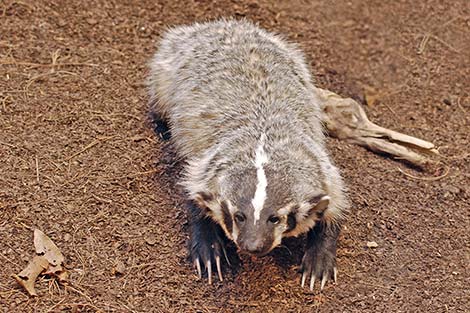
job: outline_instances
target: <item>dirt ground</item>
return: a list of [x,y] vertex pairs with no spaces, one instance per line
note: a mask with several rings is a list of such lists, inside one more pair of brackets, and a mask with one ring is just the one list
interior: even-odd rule
[[[470,2],[429,0],[372,1],[231,1],[227,0],[157,1],[24,1],[0,0],[0,239],[0,312],[470,312],[470,159],[469,148],[470,118],[469,83],[470,71]],[[426,172],[335,139],[328,140],[332,155],[344,175],[353,204],[351,217],[342,231],[338,253],[339,277],[337,285],[329,285],[321,294],[300,288],[300,277],[296,271],[302,254],[296,250],[290,258],[285,249],[259,260],[242,259],[241,266],[226,275],[226,281],[210,286],[198,280],[186,257],[187,232],[181,196],[174,184],[179,174],[166,144],[157,138],[148,123],[146,97],[143,82],[154,47],[166,26],[210,19],[222,16],[246,17],[299,43],[307,56],[318,85],[363,101],[364,89],[375,88],[380,100],[366,109],[371,119],[378,124],[435,142],[443,156],[441,165]],[[44,277],[37,282],[38,298],[29,298],[10,276],[24,268],[33,254],[32,229],[40,228],[54,240],[66,257],[72,284],[65,288]],[[112,271],[118,261],[127,266],[123,275],[114,275]],[[379,247],[367,249],[366,242],[375,241]]]

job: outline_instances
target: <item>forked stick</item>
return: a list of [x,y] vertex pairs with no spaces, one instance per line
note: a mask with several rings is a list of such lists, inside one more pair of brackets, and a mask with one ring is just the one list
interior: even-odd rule
[[402,159],[417,165],[423,165],[429,161],[429,156],[438,155],[438,151],[432,143],[388,129],[379,126],[369,121],[365,112],[359,103],[350,98],[344,98],[330,91],[317,88],[317,93],[322,102],[323,114],[323,119],[330,136],[345,140],[366,147],[375,152],[384,152],[393,156],[398,159]]

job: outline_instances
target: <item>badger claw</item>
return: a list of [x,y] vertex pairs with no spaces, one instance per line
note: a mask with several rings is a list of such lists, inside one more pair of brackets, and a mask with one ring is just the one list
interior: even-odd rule
[[327,276],[323,276],[322,279],[320,289],[322,291],[328,279]]
[[202,277],[202,272],[199,258],[196,258],[195,263],[194,261],[197,271],[197,273],[200,280]]
[[[313,292],[316,279],[315,271],[314,273],[313,270],[310,276],[310,281],[309,288],[311,292],[312,290]],[[328,281],[328,276],[323,274],[320,287],[320,291],[322,291]],[[301,287],[304,289],[307,276],[307,272],[303,272],[301,282]],[[333,281],[336,285],[337,274],[337,271],[336,266],[333,270]]]
[[208,282],[210,286],[212,283],[212,267],[211,260],[208,260],[206,266],[208,274]]
[[223,281],[222,260],[223,256],[228,260],[225,248],[225,243],[222,235],[216,224],[209,220],[204,219],[193,226],[193,232],[191,233],[190,250],[190,255],[197,270],[197,274],[200,279],[204,276],[204,272],[206,273],[209,285],[213,283],[213,272],[217,271],[217,276],[219,281]]
[[311,277],[310,285],[310,289],[312,292],[314,287],[315,281],[315,276],[314,272],[312,272]]
[[309,288],[312,292],[314,290],[314,286],[317,279],[320,281],[320,291],[322,291],[330,279],[336,284],[337,278],[337,269],[335,263],[335,256],[328,253],[318,255],[313,252],[315,251],[308,250],[305,254],[302,262],[301,273],[302,271],[301,285],[302,289],[305,285],[308,277],[310,279]]
[[218,277],[221,282],[223,281],[223,277],[222,273],[220,257],[218,256],[215,257],[216,262],[216,266],[218,274]]
[[307,246],[301,265],[300,271],[302,274],[301,285],[302,289],[305,285],[307,278],[310,278],[310,282],[309,286],[311,291],[313,291],[316,279],[320,282],[320,292],[324,289],[329,280],[336,282],[337,278],[336,257],[336,241],[339,230],[338,228],[326,228],[320,224],[309,232],[307,238]]

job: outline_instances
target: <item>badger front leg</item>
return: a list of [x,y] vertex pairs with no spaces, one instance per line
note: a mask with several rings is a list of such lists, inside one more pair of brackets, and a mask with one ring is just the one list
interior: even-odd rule
[[221,227],[217,224],[200,209],[197,205],[192,202],[188,202],[188,206],[190,218],[190,235],[189,252],[193,263],[196,268],[199,278],[202,278],[203,271],[206,270],[209,284],[212,284],[212,267],[215,265],[218,275],[219,281],[223,280],[221,265],[221,259],[222,255],[226,256],[224,235]]
[[319,221],[307,234],[307,239],[306,250],[302,261],[301,270],[302,274],[301,285],[303,288],[310,278],[309,290],[313,290],[316,279],[321,280],[320,289],[322,290],[329,279],[333,278],[334,282],[336,282],[337,273],[336,262],[336,255],[337,241],[340,231],[340,225],[337,224],[331,225],[323,221]]

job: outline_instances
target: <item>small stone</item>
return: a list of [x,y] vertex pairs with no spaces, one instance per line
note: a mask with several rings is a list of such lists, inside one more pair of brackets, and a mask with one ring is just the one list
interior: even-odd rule
[[63,238],[65,242],[67,242],[71,240],[72,236],[68,233],[66,233]]
[[378,246],[378,244],[374,241],[368,241],[366,245],[367,245],[368,248],[377,248]]
[[145,240],[146,243],[152,246],[156,244],[156,240],[155,237],[146,237]]
[[97,24],[98,22],[96,19],[92,18],[87,18],[86,21],[88,24],[93,25]]
[[122,261],[118,260],[115,264],[112,270],[111,271],[112,275],[122,275],[124,274],[126,269],[125,265]]

